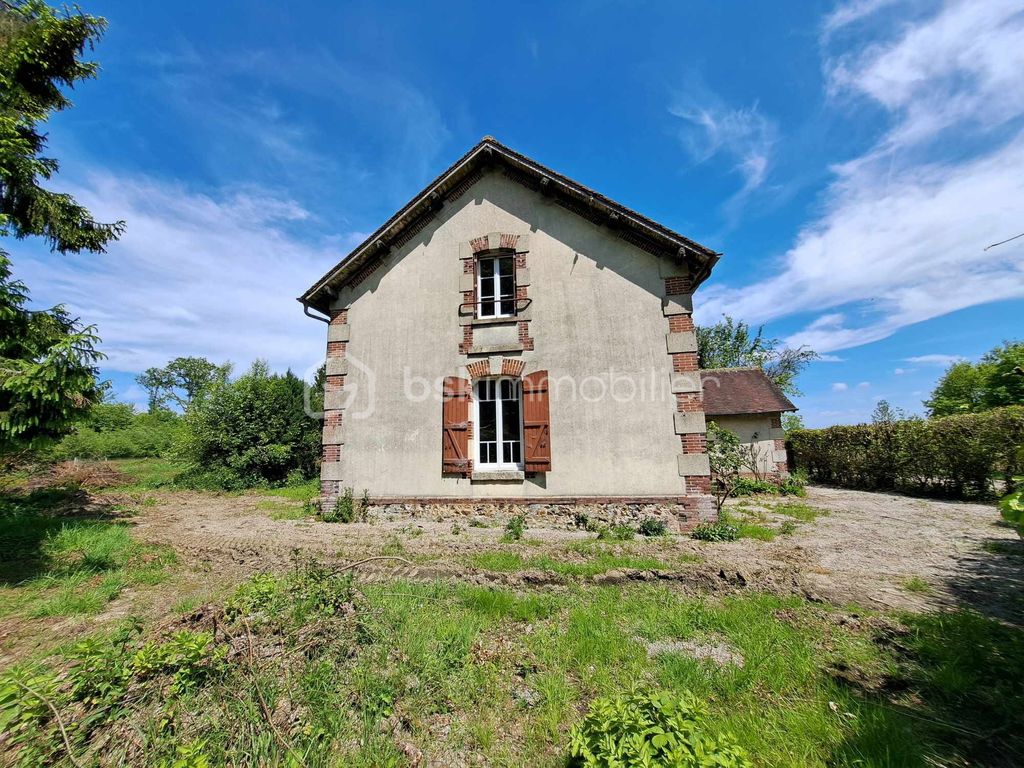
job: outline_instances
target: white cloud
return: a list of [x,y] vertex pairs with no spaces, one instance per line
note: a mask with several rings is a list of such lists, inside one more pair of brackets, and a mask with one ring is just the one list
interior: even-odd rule
[[894,369],[893,374],[899,376],[904,375],[910,371],[906,370],[908,369],[900,368],[899,367]]
[[826,16],[822,24],[822,35],[825,40],[834,33],[846,27],[874,14],[882,8],[893,4],[897,0],[854,0],[839,5]]
[[[1020,231],[1019,200],[1024,199],[1024,131],[1012,130],[1000,141],[995,131],[1024,116],[1024,88],[1020,87],[1020,71],[1024,71],[1024,16],[1016,3],[951,3],[925,22],[889,27],[901,30],[896,39],[862,47],[829,66],[835,90],[866,98],[888,111],[892,120],[873,146],[862,155],[835,167],[835,179],[827,190],[821,215],[804,226],[792,247],[782,256],[774,277],[746,288],[709,287],[698,307],[698,320],[728,312],[754,323],[802,312],[823,313],[785,341],[792,346],[807,345],[822,353],[883,339],[902,327],[971,306],[999,300],[1024,297],[1024,241],[1016,241],[984,252],[984,245]],[[956,130],[956,148],[944,141],[949,128]]]
[[104,368],[135,373],[179,355],[200,355],[215,361],[232,360],[240,369],[256,358],[265,358],[276,368],[292,367],[299,374],[323,356],[324,326],[304,316],[295,298],[363,237],[357,232],[340,238],[338,242],[316,243],[298,236],[296,224],[309,218],[305,210],[293,201],[262,189],[250,188],[205,195],[148,178],[96,174],[70,192],[102,221],[122,217],[129,223],[125,235],[104,254],[69,257],[50,255],[17,259],[14,270],[32,289],[37,303],[65,302],[85,323],[96,323],[108,358]]
[[820,354],[816,360],[818,362],[836,363],[841,362],[845,362],[845,358],[840,357],[836,355],[830,354]]
[[848,384],[841,382],[833,383],[831,387],[833,392],[843,392],[848,390]]
[[858,389],[867,389],[871,387],[870,383],[871,382],[863,381],[857,384]]
[[946,354],[927,354],[925,355],[917,356],[906,358],[907,362],[925,365],[933,365],[942,367],[946,367],[954,363],[967,360],[967,358],[958,355]]
[[765,182],[770,166],[773,147],[777,140],[778,132],[776,124],[761,113],[756,103],[750,107],[735,109],[725,105],[718,97],[693,84],[686,93],[679,95],[669,109],[671,114],[683,120],[686,124],[678,136],[693,160],[700,164],[719,154],[727,156],[743,180],[742,187],[729,203],[734,206]]

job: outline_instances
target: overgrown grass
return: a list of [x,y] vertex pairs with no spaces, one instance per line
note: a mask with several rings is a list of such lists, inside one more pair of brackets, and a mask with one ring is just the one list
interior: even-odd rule
[[320,492],[320,487],[318,478],[304,482],[286,486],[281,488],[257,489],[256,492],[263,495],[279,497],[295,501],[304,501],[319,496]]
[[[142,754],[151,765],[171,760],[190,748],[213,764],[404,765],[421,749],[426,762],[448,763],[454,755],[472,765],[564,765],[567,733],[589,700],[642,686],[678,694],[690,690],[709,707],[712,727],[733,732],[758,766],[1011,765],[1024,747],[1024,642],[1021,631],[964,611],[902,618],[902,625],[883,620],[841,621],[828,609],[799,600],[755,594],[721,600],[688,598],[658,586],[572,587],[562,592],[519,592],[466,585],[402,582],[361,585],[357,592],[346,577],[304,566],[286,577],[257,576],[237,592],[210,639],[198,628],[120,641],[101,637],[85,657],[103,662],[81,666],[81,649],[49,670],[36,670],[37,683],[63,711],[73,749],[84,758],[96,744],[112,762]],[[35,763],[67,764],[61,739],[47,710],[23,695],[14,704],[29,727],[11,730]],[[743,661],[722,666],[678,652],[649,653],[650,646],[679,640],[728,645]],[[100,682],[106,699],[81,699]],[[134,738],[108,740],[127,728]]]
[[933,592],[931,585],[924,579],[915,576],[906,579],[901,582],[902,587],[909,592],[920,594],[929,594]]
[[305,520],[312,519],[315,517],[313,508],[307,505],[274,500],[261,501],[257,505],[257,509],[266,512],[271,519],[276,520]]
[[5,554],[0,560],[0,615],[21,614],[36,617],[98,613],[127,587],[159,583],[175,559],[172,549],[143,545],[131,537],[130,526],[113,511],[88,514],[83,512],[84,494],[78,490],[51,489],[27,494],[0,494],[0,550]]
[[129,485],[116,487],[117,491],[148,490],[173,487],[174,478],[183,470],[183,464],[170,459],[156,458],[113,460],[108,462],[116,469],[133,480]]
[[493,571],[513,572],[529,570],[542,570],[573,578],[588,578],[616,569],[670,570],[672,565],[656,558],[603,551],[592,552],[583,563],[557,559],[548,555],[544,555],[525,558],[520,553],[495,551],[474,555],[469,558],[469,563],[475,567]]
[[827,510],[818,508],[799,502],[784,502],[773,506],[770,511],[804,522],[814,522],[818,517],[830,514]]

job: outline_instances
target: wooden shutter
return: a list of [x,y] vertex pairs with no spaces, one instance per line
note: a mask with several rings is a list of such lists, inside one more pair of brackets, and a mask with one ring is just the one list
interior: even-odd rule
[[456,377],[445,377],[443,384],[442,425],[443,429],[442,460],[442,473],[469,474],[470,470],[468,435],[469,403],[470,397],[470,381]]
[[526,472],[550,472],[552,467],[551,455],[548,377],[547,371],[537,371],[523,377],[523,416],[525,445],[524,455]]

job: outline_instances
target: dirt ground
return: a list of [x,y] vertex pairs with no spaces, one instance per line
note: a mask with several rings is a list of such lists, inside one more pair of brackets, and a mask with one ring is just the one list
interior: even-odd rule
[[[916,499],[903,496],[814,487],[804,502],[829,512],[770,542],[748,539],[709,544],[678,536],[609,545],[621,553],[656,557],[672,567],[656,571],[612,571],[592,577],[594,581],[647,580],[673,584],[688,592],[728,592],[752,588],[878,610],[917,610],[966,604],[1004,621],[1024,625],[1024,546],[1015,532],[1000,524],[997,511],[990,505]],[[180,493],[155,494],[156,504],[141,507],[136,522],[136,534],[144,540],[173,546],[198,581],[235,579],[255,571],[289,566],[297,551],[332,560],[349,561],[380,555],[397,555],[411,562],[377,561],[359,568],[363,578],[458,578],[480,583],[558,585],[566,578],[544,571],[491,572],[470,566],[472,555],[495,551],[519,553],[524,559],[544,555],[563,560],[586,560],[578,546],[596,535],[569,528],[563,520],[531,519],[523,542],[501,543],[504,521],[461,517],[435,519],[406,517],[347,524],[271,519],[271,512],[298,503],[258,496],[226,496]],[[762,504],[746,502],[743,511],[764,515],[770,523],[782,520],[771,512],[775,499]]]

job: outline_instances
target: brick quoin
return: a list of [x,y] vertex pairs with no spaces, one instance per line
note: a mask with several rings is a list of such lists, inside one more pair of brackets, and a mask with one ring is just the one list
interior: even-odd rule
[[697,433],[680,435],[681,440],[682,452],[687,454],[696,453],[705,453],[707,448],[706,435]]
[[698,393],[677,393],[676,395],[678,412],[698,412],[703,411],[703,404],[701,395]]
[[334,410],[325,412],[324,425],[327,427],[338,427],[342,425],[343,415],[343,411],[337,410]]
[[347,310],[343,309],[338,310],[331,310],[330,315],[331,319],[329,324],[336,325],[347,324],[348,321],[347,316]]
[[673,371],[677,373],[690,372],[695,372],[699,369],[697,352],[685,352],[683,353],[676,353],[672,354]]
[[666,296],[681,295],[691,293],[691,280],[687,277],[676,276],[665,278],[665,290]]
[[336,341],[327,343],[327,358],[344,358],[346,351],[346,342]]
[[782,428],[781,414],[775,414],[771,416],[771,428]]
[[689,332],[695,330],[694,324],[690,315],[675,315],[669,317],[669,324],[670,332]]
[[337,445],[325,445],[323,448],[323,462],[335,462],[340,461],[341,453],[341,446]]

